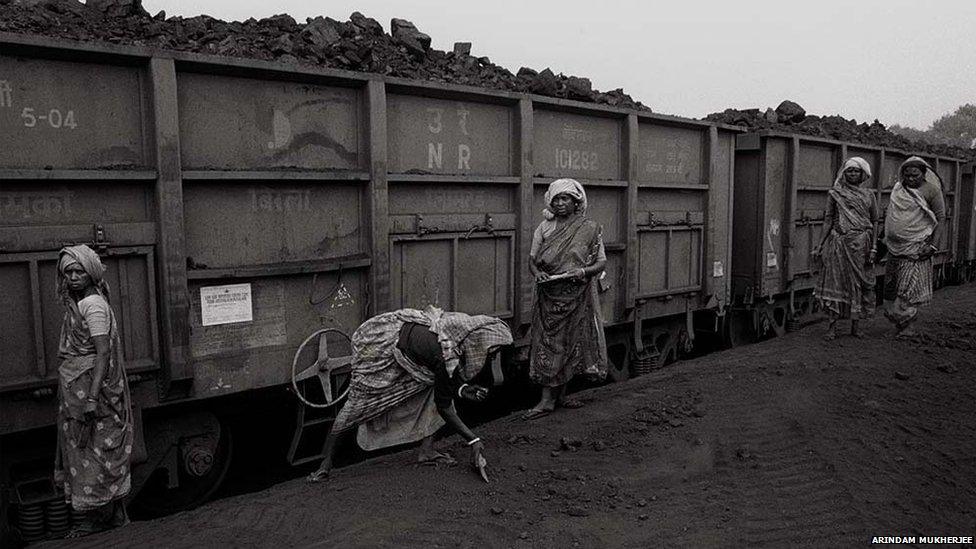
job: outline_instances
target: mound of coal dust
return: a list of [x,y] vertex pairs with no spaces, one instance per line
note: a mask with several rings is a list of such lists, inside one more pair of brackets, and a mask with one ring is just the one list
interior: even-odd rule
[[795,102],[785,99],[776,109],[768,108],[762,110],[757,108],[743,110],[731,109],[707,115],[704,120],[745,127],[755,130],[771,130],[815,136],[843,141],[867,144],[908,151],[915,151],[956,158],[976,159],[976,153],[972,150],[911,140],[890,131],[877,120],[869,124],[835,115],[825,116],[812,115]]
[[190,18],[168,17],[164,11],[151,16],[143,7],[141,0],[88,0],[86,5],[77,0],[0,0],[0,31],[90,42],[102,42],[233,57],[239,57],[374,73],[414,79],[460,84],[507,91],[526,92],[635,109],[650,110],[619,89],[603,92],[593,89],[590,79],[553,73],[549,68],[539,71],[523,67],[515,74],[491,62],[487,56],[471,56],[471,43],[456,43],[453,51],[445,52],[431,47],[431,37],[423,33],[411,21],[392,19],[388,34],[379,22],[355,11],[346,22],[324,17],[308,18],[304,24],[285,14],[256,20],[252,18],[242,22],[228,22],[203,15]]

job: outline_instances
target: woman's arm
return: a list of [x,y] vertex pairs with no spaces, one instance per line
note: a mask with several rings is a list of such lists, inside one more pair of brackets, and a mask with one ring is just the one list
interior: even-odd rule
[[529,255],[529,270],[533,277],[537,281],[543,281],[548,279],[549,275],[539,270],[536,264],[536,259],[534,255]]
[[833,229],[834,221],[836,217],[836,205],[832,197],[828,193],[827,200],[827,207],[825,211],[824,221],[822,233],[822,237],[816,248],[819,251],[830,234],[831,230]]
[[594,263],[588,266],[581,269],[584,277],[589,277],[594,276],[599,274],[605,270],[606,263],[606,259],[597,259]]
[[85,412],[94,412],[97,400],[106,371],[107,373],[110,358],[111,348],[110,339],[108,335],[91,336],[96,350],[96,356],[93,370],[92,381],[85,408]]
[[445,421],[449,425],[468,442],[478,438],[467,426],[460,418],[457,412],[453,402],[446,407],[438,406],[438,413]]

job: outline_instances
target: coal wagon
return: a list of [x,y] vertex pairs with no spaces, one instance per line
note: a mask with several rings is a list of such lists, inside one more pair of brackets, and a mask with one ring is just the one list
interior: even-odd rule
[[960,184],[958,191],[958,210],[956,267],[956,281],[960,282],[976,280],[976,192],[976,181],[973,176],[976,172],[976,164],[968,163],[962,166]]
[[[768,335],[780,335],[798,326],[817,311],[813,293],[819,269],[810,252],[822,240],[827,194],[844,160],[851,156],[861,156],[871,165],[873,179],[868,183],[876,193],[880,210],[884,211],[899,173],[899,165],[915,153],[867,145],[771,131],[738,135],[735,159],[732,286],[734,310],[730,312],[729,333],[733,341],[748,341]],[[957,198],[964,165],[961,159],[919,153],[940,176],[946,201],[947,219],[942,240],[943,248],[934,255],[936,284],[940,285],[952,277],[958,244]],[[884,272],[883,263],[874,267],[879,289]]]
[[[192,504],[208,496],[222,480],[231,453],[220,415],[231,408],[255,405],[261,392],[291,386],[293,355],[309,334],[328,327],[350,333],[369,315],[401,307],[437,306],[506,319],[524,348],[534,289],[526,258],[533,228],[540,220],[545,187],[554,177],[577,177],[590,194],[588,215],[602,224],[609,263],[601,294],[614,380],[673,360],[703,337],[718,334],[731,296],[733,178],[736,128],[553,98],[258,61],[52,41],[17,35],[0,35],[0,284],[4,288],[0,322],[0,470],[3,514],[37,537],[65,520],[51,480],[60,308],[53,291],[58,248],[85,242],[103,255],[122,332],[137,421],[134,485],[163,477],[162,507]],[[315,459],[323,441],[312,434],[331,417],[306,415],[301,407],[290,455],[294,462]],[[340,338],[330,353],[342,354]]]

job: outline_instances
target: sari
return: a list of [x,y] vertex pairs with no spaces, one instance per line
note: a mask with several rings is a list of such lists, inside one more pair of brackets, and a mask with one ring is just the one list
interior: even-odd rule
[[[918,307],[931,301],[933,281],[933,261],[931,256],[923,257],[931,237],[938,227],[940,217],[918,189],[907,187],[899,180],[893,188],[885,220],[885,241],[890,254],[886,265],[884,299],[891,302],[885,309],[885,315],[900,331],[917,319]],[[933,185],[941,195],[941,182],[937,175],[925,161],[917,157],[911,157],[902,164],[899,173],[907,166],[914,165],[923,169],[926,180],[922,185]]]
[[[566,384],[578,373],[602,380],[607,374],[607,355],[598,295],[597,277],[582,279],[565,279],[537,284],[531,326],[530,379],[536,384],[548,387],[556,387]],[[542,272],[553,275],[578,269],[594,264],[599,252],[602,233],[598,224],[580,214],[548,235],[539,247],[535,265]]]
[[434,399],[435,374],[427,365],[415,362],[397,348],[400,331],[405,323],[413,323],[429,327],[430,331],[437,335],[448,375],[456,375],[467,383],[482,370],[491,349],[511,344],[513,340],[510,329],[503,321],[490,316],[448,312],[429,306],[426,310],[403,309],[378,315],[364,322],[352,335],[353,356],[350,386],[346,402],[340,410],[333,425],[333,432],[338,433],[357,427],[357,442],[362,449],[371,450],[418,441],[433,434],[445,424],[438,411]]
[[[81,245],[62,249],[58,269],[58,292],[66,311],[63,319],[59,347],[59,356],[62,361],[59,368],[58,445],[55,468],[55,482],[63,488],[66,500],[76,511],[93,511],[124,498],[131,489],[130,465],[133,440],[133,425],[130,394],[124,367],[121,341],[115,315],[108,303],[108,287],[103,278],[105,269],[95,252],[86,246]],[[95,394],[96,408],[93,416],[86,418],[85,409],[94,373],[96,353],[89,325],[95,316],[86,316],[78,305],[86,301],[84,309],[104,312],[107,319],[110,356],[99,391]],[[89,274],[96,292],[78,303],[69,295],[63,273],[65,267],[76,262]]]
[[874,224],[878,216],[875,194],[869,189],[852,186],[844,181],[844,171],[852,167],[860,168],[864,174],[861,184],[871,177],[870,165],[858,156],[847,160],[841,169],[833,186],[828,192],[828,211],[833,212],[831,227],[821,247],[822,269],[814,292],[821,305],[833,318],[867,318],[873,314],[875,305],[874,278],[868,266],[870,251],[874,245]]

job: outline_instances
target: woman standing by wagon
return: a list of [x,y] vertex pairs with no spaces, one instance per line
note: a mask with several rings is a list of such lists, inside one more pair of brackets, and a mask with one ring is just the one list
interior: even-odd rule
[[824,235],[817,251],[823,260],[820,278],[815,288],[815,295],[828,315],[829,323],[824,339],[829,341],[836,337],[836,322],[844,318],[851,318],[851,334],[857,337],[863,337],[863,333],[858,329],[858,319],[870,316],[874,312],[875,297],[873,277],[869,267],[875,260],[876,225],[879,217],[876,199],[873,190],[861,186],[872,177],[870,166],[862,157],[849,158],[838,173],[833,186],[828,192],[828,200],[824,225]]
[[933,282],[933,255],[940,249],[946,220],[946,208],[942,182],[936,171],[923,159],[913,155],[900,166],[900,177],[893,188],[885,219],[885,243],[890,254],[886,263],[884,298],[886,303],[884,314],[895,327],[897,338],[913,337],[919,334],[912,328],[919,314],[918,308],[931,301]]
[[108,286],[104,280],[105,268],[96,253],[86,245],[62,248],[58,261],[57,292],[65,309],[59,346],[59,356],[62,361],[59,368],[58,449],[54,478],[63,487],[67,503],[85,516],[66,536],[79,537],[128,523],[122,499],[129,493],[131,480],[130,472],[133,432],[130,396],[122,360],[122,350],[116,319],[108,301]]
[[586,194],[581,184],[573,179],[560,179],[551,183],[544,197],[548,207],[543,211],[545,218],[535,230],[529,256],[529,268],[537,282],[531,329],[530,379],[542,387],[541,400],[524,415],[523,419],[534,419],[551,413],[557,405],[569,408],[582,407],[581,401],[565,398],[567,383],[578,373],[600,379],[604,378],[607,371],[607,356],[598,296],[597,278],[605,268],[606,258],[599,225],[585,216],[587,204]]

